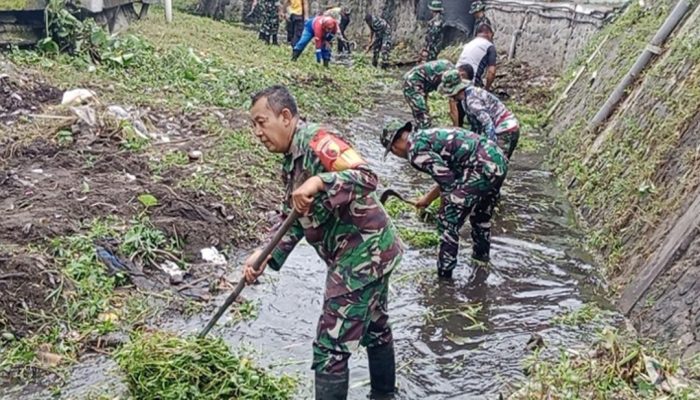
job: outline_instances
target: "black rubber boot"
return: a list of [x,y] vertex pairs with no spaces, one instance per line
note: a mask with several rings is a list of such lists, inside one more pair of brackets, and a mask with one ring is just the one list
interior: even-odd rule
[[342,374],[328,374],[316,372],[315,375],[315,400],[346,400],[347,398],[349,379],[349,373],[347,370]]
[[324,59],[323,62],[324,67],[329,67],[329,64],[330,60]]
[[394,393],[395,389],[395,360],[393,343],[389,343],[381,346],[367,348],[372,394],[377,395],[386,395]]
[[299,57],[301,53],[300,51],[294,50],[293,49],[292,54],[291,61],[296,61]]
[[272,37],[272,45],[278,45],[278,36],[277,34],[273,34]]
[[373,56],[372,61],[372,66],[376,68],[378,65],[378,58],[375,54],[375,56]]
[[438,277],[441,279],[447,280],[451,280],[452,278],[452,270],[446,270],[438,268]]

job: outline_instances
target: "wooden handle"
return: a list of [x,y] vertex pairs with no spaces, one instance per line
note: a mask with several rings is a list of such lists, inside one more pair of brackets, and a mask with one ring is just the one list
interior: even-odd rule
[[[292,210],[275,234],[270,242],[265,246],[253,265],[253,269],[257,272],[284,236],[289,230],[295,221],[298,219],[299,215],[295,210]],[[244,288],[246,284],[245,277],[242,277],[232,292],[227,298],[224,303],[202,331],[198,335],[200,338],[205,337],[208,333],[218,321],[223,314],[237,298]]]

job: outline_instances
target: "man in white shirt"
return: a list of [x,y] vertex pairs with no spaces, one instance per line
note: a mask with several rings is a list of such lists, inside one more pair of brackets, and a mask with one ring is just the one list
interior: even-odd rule
[[482,24],[477,27],[476,37],[465,45],[457,63],[457,67],[467,64],[471,65],[474,71],[474,84],[478,87],[482,87],[489,91],[496,76],[496,65],[497,57],[495,45],[493,43],[493,31],[490,25],[486,24]]

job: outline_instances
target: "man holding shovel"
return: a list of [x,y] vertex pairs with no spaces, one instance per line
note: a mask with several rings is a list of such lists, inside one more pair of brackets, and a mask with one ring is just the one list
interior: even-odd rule
[[287,189],[282,213],[289,214],[293,209],[302,216],[295,222],[259,270],[253,268],[254,261],[262,254],[258,249],[244,262],[244,275],[249,284],[255,282],[267,266],[278,271],[297,243],[305,237],[328,266],[323,307],[313,347],[313,363],[316,399],[333,400],[346,398],[348,389],[348,361],[352,349],[359,344],[367,347],[372,392],[379,394],[392,393],[395,386],[395,365],[392,333],[388,322],[387,303],[389,276],[401,259],[403,248],[394,226],[380,204],[376,194],[377,178],[359,154],[329,129],[316,124],[308,124],[300,120],[295,99],[285,86],[272,86],[253,95],[250,112],[255,134],[270,152],[283,154],[283,179]]
[[490,242],[490,221],[497,196],[507,171],[507,159],[496,144],[477,134],[460,128],[438,128],[413,130],[412,122],[403,123],[394,120],[385,127],[380,138],[382,146],[386,149],[385,156],[390,152],[399,157],[407,159],[413,167],[420,171],[430,174],[437,184],[433,189],[416,202],[416,207],[425,208],[441,195],[442,201],[438,216],[438,227],[440,235],[440,242],[437,267],[439,277],[450,279],[457,262],[459,243],[459,231],[468,216],[472,227],[473,251],[472,258],[477,261],[476,266],[480,267],[489,260]]

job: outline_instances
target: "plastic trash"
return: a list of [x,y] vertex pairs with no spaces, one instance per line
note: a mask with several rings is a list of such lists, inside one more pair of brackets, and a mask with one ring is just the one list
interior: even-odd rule
[[68,105],[81,104],[87,100],[91,98],[96,96],[95,92],[85,89],[75,89],[64,92],[61,104],[64,105]]

